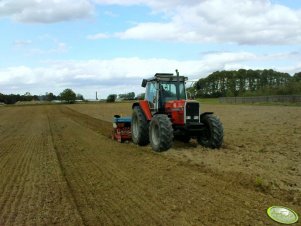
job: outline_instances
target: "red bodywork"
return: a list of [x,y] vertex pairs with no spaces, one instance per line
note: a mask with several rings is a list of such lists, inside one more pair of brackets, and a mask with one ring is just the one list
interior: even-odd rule
[[[164,107],[165,109],[166,114],[170,116],[172,124],[179,125],[184,125],[184,111],[186,100],[182,99],[184,100],[175,100],[166,102]],[[147,120],[149,121],[152,119],[152,115],[150,110],[149,105],[147,100],[140,100],[139,103],[140,106],[145,115]]]
[[186,100],[172,100],[174,101],[169,101],[165,103],[165,110],[168,115],[170,115],[172,124],[179,125],[184,125],[184,112]]
[[149,105],[147,100],[141,100],[140,99],[139,104],[144,113],[144,116],[145,114],[147,120],[150,121],[152,119],[152,115],[150,110]]

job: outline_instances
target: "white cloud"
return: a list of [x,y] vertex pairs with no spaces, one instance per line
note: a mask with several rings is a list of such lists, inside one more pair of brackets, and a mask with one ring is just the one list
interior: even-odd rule
[[105,10],[104,15],[111,17],[118,17],[119,15],[111,11],[106,11]]
[[[161,40],[192,42],[198,42],[202,43],[207,42],[223,43],[254,44],[299,44],[301,41],[301,10],[296,10],[277,4],[273,4],[268,0],[225,0],[181,1],[177,5],[172,1],[151,1],[148,3],[142,0],[138,3],[149,5],[155,11],[163,12],[171,19],[167,22],[150,22],[140,23],[118,34],[119,38],[132,39]],[[122,1],[115,0],[114,2],[122,5]],[[133,1],[127,1],[123,4],[129,4]],[[104,3],[109,1],[99,0]],[[164,5],[160,8],[160,4]]]
[[100,33],[96,33],[98,34],[89,35],[88,34],[87,39],[91,40],[104,39],[108,39],[110,36],[108,34]]
[[16,40],[13,42],[13,46],[16,47],[24,47],[32,44],[32,41],[30,40]]
[[70,20],[79,19],[85,18],[90,16],[93,12],[94,8],[93,4],[88,0],[79,0],[75,1],[69,0],[16,0],[13,1],[9,0],[2,0],[0,3],[0,16],[10,16],[16,20],[21,22],[30,23],[51,23]]
[[69,49],[67,44],[51,36],[46,34],[38,37],[32,40],[15,40],[13,43],[13,50],[16,52],[24,54],[25,56],[42,55],[60,54],[68,52],[68,48]]
[[[170,23],[163,24],[159,23],[143,23],[129,29],[124,32],[117,33],[116,36],[122,39],[139,39],[160,40],[175,40],[176,37],[177,40],[181,40],[181,34],[179,28]],[[177,34],[178,32],[178,36],[175,37],[175,34]]]
[[[114,5],[114,4],[127,6],[134,5],[144,5],[149,7],[153,13],[158,13],[163,14],[165,18],[165,22],[151,22],[138,23],[129,29],[110,35],[100,34],[99,38],[118,37],[124,39],[163,40],[182,42],[194,42],[205,43],[209,42],[218,43],[233,43],[253,45],[262,44],[272,45],[287,44],[299,44],[301,41],[301,10],[287,7],[283,5],[273,3],[269,0],[185,0],[113,0],[80,0],[76,1],[68,0],[2,0],[0,3],[0,16],[9,16],[20,22],[31,23],[51,23],[70,20],[86,18],[93,14],[96,5]],[[104,14],[115,16],[111,12],[105,11]]]
[[[51,91],[57,94],[66,88],[71,88],[78,92],[82,93],[86,98],[93,98],[96,90],[101,90],[101,95],[106,96],[111,93],[121,93],[133,91],[137,93],[144,92],[140,86],[142,78],[147,78],[152,76],[158,72],[172,73],[175,69],[179,69],[180,73],[189,77],[189,79],[198,79],[218,70],[249,68],[253,69],[264,68],[270,68],[264,65],[264,61],[268,64],[271,59],[276,56],[279,61],[290,60],[294,62],[289,66],[278,66],[274,63],[272,68],[281,71],[293,73],[300,71],[300,54],[270,54],[257,55],[253,53],[245,52],[214,52],[205,54],[200,60],[181,61],[169,59],[157,58],[144,59],[138,58],[117,58],[109,60],[65,61],[48,62],[44,67],[31,67],[23,66],[6,68],[0,69],[0,92],[11,93],[25,93],[26,91],[39,94]],[[252,66],[255,61],[256,65],[262,64],[259,66]]]
[[[165,1],[159,0],[94,0],[92,1],[99,4],[116,5],[122,5],[126,6],[135,5],[146,5],[156,10],[164,11],[167,10],[173,9],[178,6],[181,5],[187,5],[191,6],[196,4],[200,2],[200,0],[186,0],[185,1],[181,0],[163,0]],[[203,0],[201,0],[201,1],[205,1]]]

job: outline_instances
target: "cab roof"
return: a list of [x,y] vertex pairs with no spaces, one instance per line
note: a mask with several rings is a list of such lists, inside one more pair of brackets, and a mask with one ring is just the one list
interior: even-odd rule
[[147,79],[143,79],[141,87],[146,87],[146,85],[148,82],[157,81],[155,82],[162,81],[166,81],[177,82],[177,81],[181,82],[185,81],[184,82],[188,80],[188,78],[184,76],[178,76],[171,73],[156,73],[154,76],[154,77]]

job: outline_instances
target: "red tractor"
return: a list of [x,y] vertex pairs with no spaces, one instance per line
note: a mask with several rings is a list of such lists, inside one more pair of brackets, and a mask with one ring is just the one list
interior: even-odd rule
[[200,114],[200,109],[199,102],[192,100],[187,100],[185,85],[188,77],[180,76],[176,69],[176,75],[163,73],[157,73],[153,78],[147,79],[143,79],[142,83],[142,87],[146,87],[145,99],[133,104],[132,121],[131,130],[133,143],[143,146],[150,143],[154,151],[162,152],[168,150],[172,145],[174,137],[188,143],[191,138],[197,139],[198,143],[209,148],[220,148],[223,142],[223,126],[219,119],[210,112],[205,112]]

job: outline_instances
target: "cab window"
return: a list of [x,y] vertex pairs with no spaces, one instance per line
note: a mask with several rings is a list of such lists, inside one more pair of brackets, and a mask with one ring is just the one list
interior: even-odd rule
[[149,82],[147,85],[147,90],[145,99],[149,102],[151,108],[154,108],[155,104],[156,90],[157,92],[156,87],[156,86],[154,82]]
[[[175,100],[177,99],[177,91],[176,87],[178,84],[175,82],[162,82],[161,85],[160,89],[164,99],[166,100],[164,101]],[[179,99],[186,99],[185,91],[185,87],[183,83],[179,83],[179,95]]]

